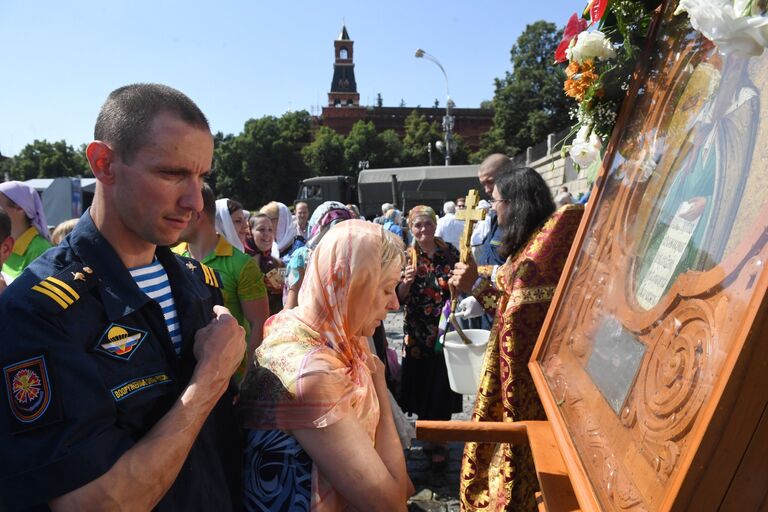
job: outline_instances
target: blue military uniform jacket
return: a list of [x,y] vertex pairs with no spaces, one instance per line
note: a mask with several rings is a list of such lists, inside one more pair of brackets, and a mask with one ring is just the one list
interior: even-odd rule
[[506,258],[502,258],[499,253],[502,244],[501,240],[503,235],[499,226],[496,211],[492,210],[488,214],[490,217],[490,229],[481,243],[477,248],[475,252],[476,262],[478,266],[493,265],[503,265]]
[[[222,302],[214,275],[197,262],[174,255],[167,247],[157,247],[156,256],[165,269],[171,284],[183,337],[180,357],[174,352],[160,306],[140,290],[112,247],[96,228],[87,211],[65,241],[39,258],[0,296],[0,366],[3,370],[0,410],[0,510],[47,510],[47,501],[80,487],[102,475],[170,409],[191,378],[195,363],[192,349],[195,331],[210,323],[213,305]],[[241,446],[232,404],[234,390],[232,385],[207,419],[175,483],[158,505],[157,510],[230,510],[239,508],[239,495]]]

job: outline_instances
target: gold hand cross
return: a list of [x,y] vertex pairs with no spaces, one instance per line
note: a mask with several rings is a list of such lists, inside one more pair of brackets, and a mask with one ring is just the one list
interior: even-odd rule
[[460,262],[466,263],[470,254],[471,238],[473,227],[476,222],[485,220],[486,211],[481,209],[476,209],[479,199],[479,195],[477,190],[471,189],[465,199],[465,209],[459,211],[455,214],[455,218],[464,221],[464,227],[459,242],[460,258]]

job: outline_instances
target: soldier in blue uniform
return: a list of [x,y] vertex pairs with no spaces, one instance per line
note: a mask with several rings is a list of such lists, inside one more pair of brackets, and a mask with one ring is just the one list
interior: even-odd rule
[[244,331],[220,304],[217,274],[200,263],[174,255],[167,248],[202,207],[201,185],[211,166],[213,144],[207,120],[194,103],[178,91],[161,85],[139,84],[116,89],[107,99],[96,122],[95,139],[85,152],[98,183],[93,204],[64,242],[37,259],[0,297],[0,366],[3,370],[0,410],[0,510],[72,510],[121,508],[131,510],[231,510],[239,508],[240,443],[233,411],[234,388],[230,380],[244,353]]
[[[486,220],[490,225],[488,232],[480,245],[476,247],[474,252],[475,260],[478,266],[495,266],[502,265],[506,260],[499,255],[501,247],[501,239],[502,235],[499,229],[495,210],[491,209]],[[502,170],[512,168],[512,161],[505,155],[496,153],[491,155],[484,160],[478,169],[478,178],[486,194],[490,197],[492,196],[495,180]]]
[[[474,248],[474,258],[480,274],[490,277],[500,265],[504,264],[505,260],[500,254],[502,244],[501,240],[503,235],[499,227],[495,210],[491,208],[484,222],[489,223],[489,227],[481,244]],[[491,198],[496,178],[503,170],[512,168],[512,161],[505,155],[497,153],[489,156],[483,161],[478,169],[478,179],[486,194]],[[493,323],[493,317],[485,313],[478,317],[461,320],[465,328],[473,328],[490,330]],[[462,264],[456,264],[462,268]]]

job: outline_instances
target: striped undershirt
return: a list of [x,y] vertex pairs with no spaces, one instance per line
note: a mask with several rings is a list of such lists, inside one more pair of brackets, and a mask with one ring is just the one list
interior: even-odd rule
[[148,296],[159,304],[162,310],[167,328],[176,354],[180,355],[182,337],[174,301],[169,281],[166,273],[160,262],[156,260],[148,265],[131,269],[129,271],[132,277],[141,290]]

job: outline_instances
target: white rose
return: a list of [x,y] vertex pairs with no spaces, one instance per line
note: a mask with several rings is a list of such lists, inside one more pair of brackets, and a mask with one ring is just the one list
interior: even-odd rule
[[607,60],[616,57],[616,53],[610,42],[603,33],[599,31],[589,32],[584,31],[577,36],[575,44],[571,44],[566,51],[567,58],[571,61],[582,63],[586,60],[593,59]]
[[600,155],[601,141],[594,132],[590,133],[591,126],[582,126],[579,130],[569,149],[569,153],[573,161],[581,168],[585,168],[592,164]]
[[746,0],[691,0],[680,0],[675,13],[687,12],[692,26],[717,45],[722,54],[738,54],[744,56],[755,56],[760,55],[768,44],[768,16],[753,16],[745,15],[751,4]]

